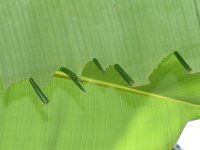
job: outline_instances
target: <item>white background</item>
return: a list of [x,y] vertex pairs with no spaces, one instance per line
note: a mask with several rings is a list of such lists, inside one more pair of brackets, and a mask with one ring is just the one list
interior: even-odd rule
[[181,135],[177,143],[183,150],[200,150],[200,120],[194,120],[196,121],[192,121],[188,122]]

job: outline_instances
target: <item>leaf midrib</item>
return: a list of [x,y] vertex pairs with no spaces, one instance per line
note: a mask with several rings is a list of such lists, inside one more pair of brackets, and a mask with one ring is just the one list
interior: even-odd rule
[[[81,75],[80,79],[82,82],[95,84],[100,86],[113,88],[114,89],[120,90],[132,93],[140,95],[153,97],[157,99],[158,100],[163,100],[168,101],[179,104],[183,105],[187,105],[188,106],[200,108],[200,105],[190,103],[182,101],[178,99],[171,98],[169,97],[163,96],[156,94],[151,93],[139,90],[132,88],[119,85],[107,82],[94,79],[89,78],[82,76]],[[54,77],[56,77],[66,79],[70,79],[68,75],[64,74],[63,72],[57,71],[56,72],[54,75]]]

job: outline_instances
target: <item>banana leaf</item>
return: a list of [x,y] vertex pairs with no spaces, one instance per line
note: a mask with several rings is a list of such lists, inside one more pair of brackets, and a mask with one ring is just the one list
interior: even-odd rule
[[104,69],[110,65],[119,64],[130,76],[135,81],[134,86],[149,84],[148,77],[162,60],[174,51],[178,51],[191,68],[191,73],[200,71],[199,59],[200,53],[200,38],[199,1],[193,0],[178,0],[174,1],[170,0],[143,0],[139,1],[133,0],[119,0],[115,1],[109,0],[78,0],[74,1],[68,0],[20,0],[16,1],[12,0],[0,0],[0,43],[0,71],[4,87],[6,88],[15,83],[31,77],[35,79],[40,86],[44,87],[48,81],[59,68],[63,66],[71,70],[80,76],[82,70],[85,64],[94,58],[98,59]]
[[[198,78],[193,75],[189,76],[184,68],[177,60],[175,56],[171,56],[161,63],[157,69],[151,76],[151,84],[141,88],[130,88],[121,80],[122,85],[106,81],[110,78],[112,72],[115,79],[120,78],[119,74],[110,67],[111,72],[100,73],[98,76],[100,80],[90,77],[91,78],[82,77],[83,85],[86,90],[85,94],[65,75],[65,79],[57,78],[53,78],[50,82],[48,87],[42,91],[48,96],[50,102],[46,105],[42,105],[36,93],[28,81],[21,82],[5,91],[1,83],[1,87],[0,108],[1,119],[0,130],[0,149],[44,149],[61,150],[66,148],[72,150],[99,150],[103,149],[108,150],[130,150],[134,149],[147,150],[153,150],[158,149],[169,150],[174,146],[184,127],[188,121],[200,118],[200,106],[197,100],[200,96],[198,92],[199,88],[198,83]],[[95,65],[91,63],[84,69],[86,74],[89,70],[93,72],[95,68],[87,68]],[[173,69],[169,70],[173,65]]]

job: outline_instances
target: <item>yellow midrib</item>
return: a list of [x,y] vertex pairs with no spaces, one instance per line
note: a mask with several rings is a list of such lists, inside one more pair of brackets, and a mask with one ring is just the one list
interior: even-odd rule
[[[111,83],[98,80],[85,77],[81,76],[80,79],[83,82],[90,83],[106,87],[108,87],[124,91],[145,96],[150,96],[161,100],[165,100],[173,102],[194,107],[196,107],[200,108],[200,105],[190,103],[186,102],[176,99],[172,98],[159,95],[143,91],[132,88],[127,87]],[[56,71],[56,74],[55,72],[54,77],[62,78],[66,79],[70,79],[69,76],[64,73],[60,71]]]

